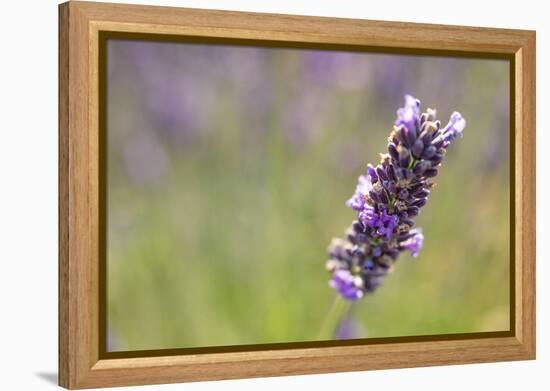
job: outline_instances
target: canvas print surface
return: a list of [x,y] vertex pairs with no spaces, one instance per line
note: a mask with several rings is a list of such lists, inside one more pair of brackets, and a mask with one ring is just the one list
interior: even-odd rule
[[488,332],[510,330],[510,69],[507,60],[390,54],[355,51],[108,39],[106,55],[106,287],[107,351],[129,351]]

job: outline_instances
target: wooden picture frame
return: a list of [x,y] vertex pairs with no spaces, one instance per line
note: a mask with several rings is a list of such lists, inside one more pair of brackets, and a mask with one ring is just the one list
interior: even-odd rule
[[[535,357],[535,32],[531,31],[297,16],[97,3],[70,1],[59,6],[59,385],[70,389],[302,374],[531,359]],[[501,333],[487,333],[474,336],[458,335],[439,338],[385,339],[356,343],[327,344],[317,346],[285,345],[269,348],[222,350],[203,353],[198,350],[185,353],[158,351],[145,356],[107,356],[101,344],[104,339],[104,320],[99,307],[106,293],[101,288],[102,272],[100,262],[102,242],[100,208],[103,184],[100,123],[104,114],[100,97],[101,83],[99,69],[102,35],[106,32],[200,37],[212,40],[225,39],[364,48],[370,50],[423,54],[448,54],[509,59],[511,66],[511,133],[513,137],[511,156],[513,201],[511,207],[511,220],[513,224],[511,300],[512,307],[510,331]]]

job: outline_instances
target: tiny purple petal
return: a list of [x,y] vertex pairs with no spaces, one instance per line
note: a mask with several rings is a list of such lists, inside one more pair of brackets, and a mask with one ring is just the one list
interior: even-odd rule
[[358,213],[358,218],[365,228],[369,227],[374,229],[374,236],[383,237],[387,240],[390,240],[394,231],[398,224],[398,217],[394,215],[389,215],[385,209],[377,213],[373,207],[369,205],[365,205],[365,207],[362,211]]
[[375,211],[373,207],[369,205],[364,205],[364,206],[363,210],[359,212],[358,217],[359,221],[362,223],[364,227],[368,227],[367,226],[372,228],[376,226],[378,220],[378,216]]
[[358,183],[354,194],[346,203],[346,205],[354,210],[359,212],[363,210],[365,203],[365,198],[369,193],[372,189],[372,183],[370,175],[365,176],[361,175],[358,179]]
[[378,181],[378,177],[376,173],[376,171],[373,166],[369,164],[368,167],[368,176],[370,177],[372,185]]
[[444,133],[446,137],[446,140],[454,140],[458,134],[461,138],[464,130],[466,126],[466,121],[459,112],[454,111],[451,116],[450,120],[444,130]]
[[394,229],[398,226],[398,218],[393,215],[388,215],[385,210],[379,217],[376,225],[377,229],[377,232],[380,237],[384,237],[386,240],[390,240],[393,234]]
[[394,125],[403,125],[410,131],[416,131],[416,123],[419,118],[420,112],[419,114],[420,101],[412,96],[410,95],[405,95],[405,105],[397,111],[397,119]]
[[401,243],[402,248],[406,249],[410,251],[413,257],[417,257],[418,256],[423,244],[424,237],[422,233],[418,230],[414,231],[414,235]]
[[347,202],[346,200],[346,205],[356,211],[362,211],[364,204],[364,197],[359,193],[355,193]]
[[354,301],[362,298],[364,294],[363,290],[358,287],[356,282],[358,277],[354,277],[348,270],[342,269],[336,269],[333,273],[332,278],[329,282],[329,286],[334,289],[344,298],[348,300]]

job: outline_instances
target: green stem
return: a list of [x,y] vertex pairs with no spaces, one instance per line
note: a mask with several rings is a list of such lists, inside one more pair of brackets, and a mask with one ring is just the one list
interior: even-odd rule
[[324,319],[319,335],[318,340],[332,340],[336,332],[337,328],[340,323],[342,319],[348,312],[351,306],[351,303],[343,299],[340,295],[336,295],[328,312]]

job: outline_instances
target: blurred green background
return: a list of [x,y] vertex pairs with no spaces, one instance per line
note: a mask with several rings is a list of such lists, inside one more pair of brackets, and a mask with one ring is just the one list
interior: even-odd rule
[[417,259],[403,254],[382,287],[355,305],[354,319],[361,338],[507,330],[509,326],[509,66],[507,61],[310,50],[109,40],[107,58],[108,243],[107,248],[108,351],[250,344],[315,340],[336,293],[326,285],[330,275],[325,270],[326,248],[333,236],[342,237],[355,215],[345,204],[368,162],[377,163],[406,92],[420,98],[424,108],[436,108],[444,125],[453,110],[460,111],[469,122],[464,137],[452,145],[429,201],[416,222],[425,232],[424,248]]

